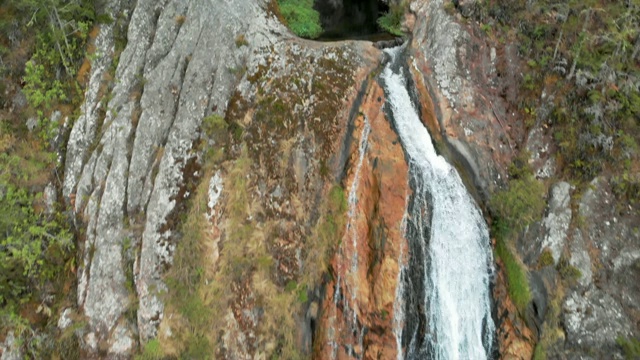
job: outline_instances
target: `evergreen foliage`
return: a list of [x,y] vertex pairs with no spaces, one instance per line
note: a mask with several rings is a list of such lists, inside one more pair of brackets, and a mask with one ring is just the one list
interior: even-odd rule
[[284,19],[287,26],[297,35],[301,37],[313,39],[318,37],[323,31],[320,21],[320,15],[313,7],[314,3],[313,0],[278,0],[279,10]]
[[[67,219],[56,204],[48,205],[43,193],[46,185],[52,181],[58,155],[49,151],[51,139],[59,124],[46,120],[52,110],[60,109],[60,105],[75,105],[71,99],[82,100],[81,91],[75,78],[76,70],[85,57],[85,44],[90,27],[95,19],[94,4],[88,0],[7,0],[0,5],[0,56],[0,74],[9,82],[22,82],[22,88],[29,105],[19,113],[4,112],[0,129],[0,332],[13,331],[28,358],[78,358],[78,345],[75,336],[62,336],[55,342],[49,335],[45,320],[52,316],[66,296],[75,296],[69,292],[71,278],[75,278],[75,243]],[[36,114],[40,124],[34,133],[26,132],[25,119]]]
[[377,19],[378,25],[384,30],[394,35],[399,36],[403,36],[402,26],[402,22],[404,18],[404,14],[406,6],[405,2],[398,4],[392,3],[389,11],[382,16]]

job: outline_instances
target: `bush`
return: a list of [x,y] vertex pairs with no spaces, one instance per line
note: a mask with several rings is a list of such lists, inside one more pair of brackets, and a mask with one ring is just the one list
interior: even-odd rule
[[544,195],[544,185],[532,176],[529,175],[519,179],[514,179],[509,182],[508,189],[500,191],[493,195],[490,201],[490,208],[502,221],[509,231],[519,231],[540,217],[545,206]]
[[546,267],[554,264],[554,259],[550,249],[549,248],[545,248],[541,254],[538,260],[538,264],[540,268]]
[[318,37],[323,31],[320,21],[320,16],[318,12],[313,9],[313,0],[279,0],[278,3],[280,12],[289,28],[297,35],[301,37],[314,39]]
[[76,99],[79,101],[83,98],[78,83],[75,78],[79,64],[86,55],[85,44],[91,27],[96,18],[93,2],[88,0],[74,0],[70,1],[54,0],[10,0],[8,6],[13,8],[17,13],[29,16],[22,19],[29,30],[37,33],[35,44],[35,50],[30,60],[25,64],[24,87],[24,92],[30,105],[37,113],[43,128],[39,129],[41,136],[46,140],[51,139],[58,125],[42,121],[51,110],[54,105]]
[[34,196],[30,194],[24,189],[16,187],[8,182],[0,184],[5,192],[0,199],[0,235],[0,305],[7,306],[17,305],[32,297],[33,291],[62,273],[66,260],[70,258],[74,247],[71,234],[55,221],[35,212],[33,208]]
[[380,27],[384,30],[394,35],[399,36],[403,36],[402,26],[402,22],[404,18],[404,14],[406,6],[404,2],[400,4],[392,4],[389,12],[378,18],[377,22]]

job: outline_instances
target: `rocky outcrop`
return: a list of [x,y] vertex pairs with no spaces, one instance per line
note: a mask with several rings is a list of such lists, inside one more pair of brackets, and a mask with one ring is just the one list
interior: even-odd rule
[[[530,267],[535,268],[538,260],[545,249],[549,251],[552,257],[553,265],[557,264],[563,254],[565,244],[569,235],[569,231],[572,220],[571,197],[571,184],[564,182],[560,182],[551,186],[548,203],[547,213],[541,222],[533,224],[523,237],[521,237],[518,246],[519,253],[523,255],[523,261]],[[539,236],[535,240],[531,236]]]
[[505,100],[498,95],[500,81],[497,77],[495,49],[491,49],[444,10],[444,1],[413,1],[410,7],[413,13],[408,22],[413,34],[410,46],[412,57],[410,66],[420,97],[433,105],[423,109],[423,116],[436,140],[441,140],[446,145],[438,149],[469,176],[464,180],[468,188],[483,200],[504,180],[505,170],[513,153],[514,142],[507,126],[512,123]]
[[6,336],[4,340],[0,344],[0,360],[15,360],[22,359],[23,355],[19,345],[15,337],[13,332],[9,332]]
[[[79,271],[78,304],[89,321],[83,340],[89,352],[125,356],[137,348],[138,338],[143,341],[155,336],[157,327],[163,316],[163,305],[158,296],[165,288],[162,279],[163,270],[170,264],[174,246],[169,218],[178,208],[189,188],[197,155],[193,150],[202,118],[212,113],[223,114],[239,77],[231,70],[243,68],[250,54],[250,47],[237,48],[236,37],[250,33],[257,48],[270,40],[270,31],[285,31],[275,18],[268,18],[260,3],[245,1],[229,3],[162,1],[138,1],[132,10],[117,1],[110,1],[106,11],[115,19],[130,16],[127,34],[128,45],[120,53],[115,73],[108,73],[114,57],[114,25],[102,25],[96,41],[97,57],[93,64],[87,92],[80,117],[73,127],[67,147],[64,194],[75,210],[81,227],[86,227],[86,235],[82,242],[83,253]],[[126,285],[135,277],[135,289]],[[137,317],[131,314],[127,309],[137,309]]]
[[[637,284],[640,274],[637,264],[639,255],[637,247],[639,233],[633,230],[640,219],[632,209],[621,207],[611,191],[609,178],[601,177],[595,179],[583,194],[572,191],[569,184],[562,182],[554,184],[551,188],[547,213],[541,221],[530,226],[519,242],[519,249],[528,266],[543,277],[550,297],[560,293],[558,315],[562,317],[561,329],[544,328],[551,333],[560,331],[561,335],[552,335],[553,340],[546,344],[548,356],[574,358],[582,357],[591,358],[622,356],[615,342],[619,337],[632,338],[638,334],[638,302],[640,294]],[[543,252],[548,252],[548,260],[544,260]]]
[[604,177],[594,179],[579,201],[578,213],[582,221],[577,228],[568,249],[569,262],[577,269],[578,282],[568,293],[563,303],[563,311],[567,336],[566,351],[577,354],[588,353],[592,356],[599,354],[606,357],[619,352],[615,342],[618,337],[629,338],[637,337],[640,331],[638,327],[640,323],[640,268],[638,264],[640,260],[640,234],[637,230],[637,225],[640,221],[640,215],[629,208],[622,208],[612,192],[610,180]]
[[[400,267],[407,261],[407,247],[402,224],[409,194],[408,169],[400,143],[382,109],[385,100],[383,91],[377,83],[372,83],[366,90],[366,95],[359,109],[348,164],[349,171],[345,180],[345,189],[350,190],[348,207],[353,207],[353,211],[348,211],[348,221],[338,249],[331,266],[332,280],[327,285],[322,307],[318,339],[318,358],[332,357],[339,360],[355,357],[364,359],[395,358],[398,351],[394,332],[399,324],[394,324],[396,293]],[[370,126],[370,132],[365,128]]]
[[[547,209],[542,220],[531,225],[517,243],[517,249],[530,271],[530,283],[534,299],[522,321],[509,304],[500,273],[494,288],[499,321],[499,352],[504,357],[527,358],[532,354],[534,342],[543,341],[550,357],[575,357],[599,354],[606,357],[607,351],[620,354],[614,343],[617,336],[630,338],[638,335],[637,307],[631,303],[638,303],[637,283],[637,235],[633,230],[639,220],[632,208],[620,208],[619,201],[612,195],[608,178],[598,178],[579,200],[575,188],[563,181],[551,186]],[[423,118],[433,134],[447,145],[439,150],[470,175],[467,186],[479,188],[479,199],[484,199],[504,181],[510,159],[519,149],[519,142],[526,140],[526,147],[531,153],[531,163],[538,178],[549,178],[556,173],[553,139],[544,126],[550,110],[546,105],[539,109],[536,122],[528,135],[524,133],[517,110],[513,108],[518,92],[518,61],[510,44],[494,48],[475,33],[479,30],[473,25],[463,25],[454,20],[461,15],[448,15],[442,1],[414,1],[411,5],[413,15],[408,24],[414,35],[411,44],[413,77],[421,99]],[[474,1],[459,1],[456,5],[463,16],[469,16],[478,8]],[[562,318],[557,328],[549,327],[549,319],[545,320],[545,311]],[[603,335],[596,335],[594,325],[600,323]],[[542,103],[551,101],[543,94]]]

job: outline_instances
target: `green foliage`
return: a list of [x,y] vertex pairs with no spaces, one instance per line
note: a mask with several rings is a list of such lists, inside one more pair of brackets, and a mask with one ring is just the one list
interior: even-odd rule
[[186,346],[186,350],[181,354],[180,359],[190,360],[203,359],[207,359],[212,358],[213,348],[210,342],[206,336],[200,335],[191,335],[187,340]]
[[378,25],[383,29],[388,32],[394,35],[399,36],[403,36],[402,24],[406,7],[407,7],[406,2],[403,2],[399,4],[391,4],[389,11],[379,18],[377,20]]
[[640,340],[632,338],[627,339],[627,338],[620,336],[616,339],[616,342],[623,350],[626,359],[631,360],[640,358]]
[[508,281],[508,285],[509,295],[518,310],[523,315],[527,306],[531,299],[531,294],[528,282],[527,270],[522,262],[517,256],[515,251],[508,246],[506,236],[512,232],[505,227],[508,226],[499,220],[494,223],[493,232],[496,238],[496,245],[495,249],[496,255],[503,261]]
[[314,3],[313,0],[278,0],[279,10],[285,21],[287,26],[298,36],[311,39],[316,38],[321,34],[323,30],[320,23],[320,15],[313,7]]
[[248,46],[249,44],[244,34],[239,34],[235,39],[236,48],[237,47],[239,48],[243,46]]
[[164,358],[164,354],[161,347],[159,340],[153,339],[148,342],[145,345],[142,353],[136,356],[135,355],[135,360],[160,360]]
[[[19,133],[6,123],[1,123],[0,128],[0,327],[2,331],[12,330],[20,341],[24,342],[25,350],[33,358],[47,358],[43,352],[51,351],[55,344],[44,342],[42,332],[37,335],[32,328],[42,325],[38,319],[22,317],[27,306],[33,306],[34,301],[40,302],[43,296],[52,296],[57,302],[66,295],[61,289],[65,282],[74,275],[70,272],[74,265],[74,246],[73,237],[68,228],[65,217],[55,210],[50,214],[45,212],[42,190],[50,178],[52,166],[56,155],[45,151],[41,141],[28,134],[22,135],[19,141],[16,137]],[[73,359],[77,351],[73,350],[74,342],[68,339],[65,344],[65,358]]]
[[507,189],[500,191],[493,195],[490,201],[490,206],[492,210],[510,230],[519,231],[540,217],[545,205],[544,196],[544,185],[533,177],[529,175],[518,179],[513,179],[510,181]]
[[566,257],[561,257],[557,265],[557,269],[562,279],[566,281],[570,284],[574,283],[582,276],[581,271],[577,268],[571,265]]
[[0,199],[0,211],[3,215],[0,219],[0,269],[0,304],[9,305],[17,305],[31,297],[30,289],[42,285],[47,281],[53,280],[57,273],[62,272],[65,262],[71,255],[74,247],[70,233],[54,219],[50,219],[44,215],[36,213],[33,208],[34,196],[28,193],[25,189],[19,188],[9,183],[3,183],[5,192]]
[[[523,65],[528,64],[522,80],[522,93],[514,97],[519,102],[512,105],[528,104],[529,109],[539,107],[542,92],[553,95],[553,112],[550,120],[556,144],[558,164],[568,178],[588,182],[603,171],[618,177],[625,172],[640,166],[638,147],[640,143],[640,90],[636,85],[640,79],[640,68],[637,63],[640,31],[640,4],[636,1],[584,1],[572,0],[561,2],[546,0],[532,2],[487,0],[481,3],[474,16],[481,23],[500,23],[495,29],[502,32],[499,36],[509,37],[512,42],[520,44],[519,50]],[[546,18],[538,14],[557,14]],[[640,198],[630,195],[629,200]]]
[[202,129],[206,135],[212,139],[217,142],[221,142],[225,140],[229,126],[225,120],[221,115],[213,114],[204,118],[201,125]]
[[24,92],[31,107],[37,112],[41,124],[47,125],[40,128],[41,136],[46,140],[50,139],[57,124],[42,121],[54,105],[76,99],[81,100],[79,85],[74,77],[81,61],[85,56],[85,45],[89,31],[95,19],[94,2],[87,0],[74,0],[70,1],[56,0],[11,0],[8,6],[15,8],[16,12],[25,16],[27,30],[36,32],[35,50],[30,60],[25,65],[24,84]]
[[540,343],[537,343],[535,349],[534,348],[533,360],[545,360],[547,359],[547,355],[545,347]]
[[546,267],[554,264],[554,261],[553,256],[550,249],[546,248],[545,248],[538,260],[538,264],[540,268]]

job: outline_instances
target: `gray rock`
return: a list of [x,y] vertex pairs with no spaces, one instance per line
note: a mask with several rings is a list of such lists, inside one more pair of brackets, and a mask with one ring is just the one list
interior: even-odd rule
[[555,184],[551,187],[547,215],[543,220],[543,224],[545,228],[545,235],[542,241],[542,249],[546,248],[550,249],[555,264],[557,264],[562,253],[566,240],[572,216],[570,205],[570,195],[571,185],[565,182],[560,182]]
[[462,68],[458,55],[458,44],[469,36],[466,32],[462,31],[461,26],[445,12],[442,0],[411,2],[411,10],[424,17],[418,17],[418,21],[428,20],[424,24],[419,23],[415,26],[414,37],[423,43],[415,50],[422,51],[425,58],[430,60],[434,69],[434,77],[443,94],[454,107],[462,100],[456,95],[462,92],[464,78],[459,73]]
[[568,239],[568,234],[572,216],[572,211],[570,205],[570,197],[571,185],[565,182],[560,182],[553,185],[550,190],[547,212],[543,219],[530,225],[525,231],[523,236],[519,237],[517,243],[518,250],[521,255],[524,262],[531,267],[536,267],[540,256],[545,249],[550,249],[554,261],[554,265],[557,264],[564,250],[565,245]]
[[13,331],[10,331],[5,338],[4,342],[0,343],[0,360],[19,360],[23,359],[23,355],[20,346],[20,342],[16,339]]
[[477,9],[477,0],[459,0],[457,2],[458,4],[458,8],[461,14],[465,17],[469,17],[473,16]]
[[51,182],[46,185],[43,195],[45,204],[45,213],[49,215],[53,214],[55,211],[55,205],[57,201],[57,194],[55,186]]
[[606,293],[598,289],[591,289],[582,295],[577,292],[572,292],[565,300],[563,304],[564,319],[568,342],[574,346],[587,347],[598,349],[607,346],[614,346],[617,336],[632,336],[630,321],[624,313],[619,303]]
[[583,287],[587,287],[593,282],[592,261],[588,251],[587,245],[580,229],[574,231],[569,248],[570,256],[569,263],[580,271],[580,277],[578,280],[579,285]]
[[70,308],[65,308],[59,317],[57,325],[60,330],[63,330],[67,328],[73,323],[73,319],[71,317],[73,310]]
[[527,322],[530,328],[534,329],[538,335],[541,334],[542,326],[547,310],[548,298],[547,289],[544,283],[543,276],[537,272],[530,272],[528,276],[532,299],[527,309]]
[[[193,150],[201,120],[215,109],[222,114],[239,79],[229,71],[229,66],[242,68],[249,58],[251,46],[269,46],[273,35],[284,28],[274,19],[269,18],[255,1],[198,2],[141,0],[136,3],[129,24],[126,47],[122,53],[115,75],[116,81],[105,109],[101,89],[101,80],[112,64],[114,25],[103,24],[96,39],[97,57],[93,63],[81,115],[72,128],[67,148],[63,194],[68,202],[75,201],[75,211],[81,216],[87,229],[78,274],[78,302],[88,319],[89,330],[83,340],[89,350],[98,351],[99,344],[108,344],[110,357],[128,356],[134,351],[139,337],[143,342],[156,335],[157,327],[163,316],[163,305],[158,294],[166,288],[162,280],[162,270],[173,260],[172,232],[163,228],[176,205],[178,193],[192,173],[184,173],[187,163],[197,158]],[[125,277],[122,249],[124,238],[131,236],[141,243],[139,257],[135,263],[135,280],[138,305],[132,304]],[[137,306],[138,322],[131,325],[123,315],[130,306]],[[125,5],[115,0],[109,2],[107,11],[115,18]],[[143,218],[143,228],[136,233],[126,226],[138,218]],[[246,33],[250,46],[237,48],[235,38]]]
[[27,98],[21,88],[20,90],[16,91],[11,103],[14,111],[18,111],[22,110],[26,105],[27,107]]
[[[552,154],[555,152],[550,150],[553,143],[551,136],[542,125],[542,115],[540,113],[537,118],[539,119],[533,129],[528,134],[526,143],[527,149],[531,155],[530,164],[534,170],[537,178],[550,178],[555,175],[556,169],[556,163],[555,156]],[[541,108],[541,112],[545,112],[545,110]]]
[[27,128],[30,132],[34,130],[38,125],[38,121],[36,117],[31,117],[27,119],[26,124]]

